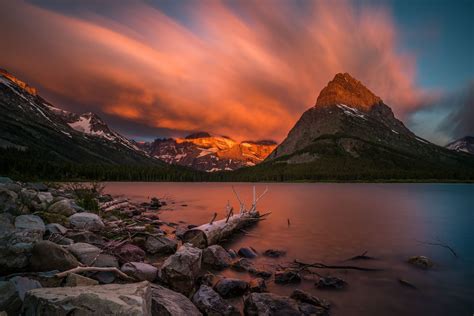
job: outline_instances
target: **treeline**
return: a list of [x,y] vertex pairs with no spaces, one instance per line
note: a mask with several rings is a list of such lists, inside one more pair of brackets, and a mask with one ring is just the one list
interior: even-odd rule
[[135,164],[131,165],[105,164],[80,164],[72,162],[61,162],[50,158],[47,153],[28,150],[24,151],[11,149],[0,149],[0,174],[15,179],[25,181],[41,180],[48,181],[84,181],[88,180],[107,181],[203,181],[207,180],[208,174],[188,168],[157,163],[156,165],[143,165]]

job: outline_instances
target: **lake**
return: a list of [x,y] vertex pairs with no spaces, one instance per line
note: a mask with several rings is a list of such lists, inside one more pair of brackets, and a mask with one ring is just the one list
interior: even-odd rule
[[[257,183],[257,192],[262,192],[267,185],[269,190],[258,204],[260,212],[272,212],[267,219],[248,229],[248,235],[240,234],[223,246],[237,250],[244,246],[250,246],[261,252],[272,247],[288,251],[284,257],[273,259],[260,256],[254,260],[257,265],[274,267],[297,259],[306,262],[322,262],[326,264],[346,264],[383,269],[375,272],[348,270],[318,270],[319,274],[339,276],[349,283],[346,289],[339,291],[320,290],[315,288],[313,280],[304,280],[298,285],[279,285],[267,281],[268,291],[288,296],[295,287],[303,289],[332,303],[331,315],[473,315],[474,308],[474,185],[468,184],[330,184],[308,183],[295,184],[281,183],[262,184]],[[161,220],[200,225],[210,221],[214,212],[218,212],[218,219],[224,218],[227,200],[237,211],[239,206],[232,190],[233,185],[248,207],[252,197],[252,184],[246,183],[118,183],[106,183],[106,192],[115,195],[124,195],[136,201],[148,201],[150,197],[160,197],[172,202],[161,213]],[[425,271],[406,263],[408,257],[422,254],[433,259],[435,266],[430,270]],[[345,260],[366,251],[378,260],[350,261]],[[248,274],[225,270],[222,275],[250,279]],[[453,248],[459,257],[455,257],[447,248],[427,244],[440,242]],[[416,289],[401,285],[398,279],[404,279],[415,285]]]

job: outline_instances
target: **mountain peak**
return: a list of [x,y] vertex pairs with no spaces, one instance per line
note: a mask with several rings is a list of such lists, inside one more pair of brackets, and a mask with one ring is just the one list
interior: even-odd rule
[[197,132],[189,135],[184,138],[187,139],[194,139],[203,138],[207,138],[211,137],[211,135],[210,133],[201,131],[202,132]]
[[19,79],[9,72],[7,70],[0,68],[0,76],[2,76],[6,78],[12,82],[18,87],[22,89],[28,93],[34,96],[38,95],[37,94],[37,89],[28,85],[28,84],[23,81]]
[[364,111],[368,111],[373,105],[383,102],[380,98],[373,93],[359,81],[347,73],[337,73],[335,76],[321,92],[317,99],[316,106],[320,107],[327,106],[332,106],[338,104],[343,104]]

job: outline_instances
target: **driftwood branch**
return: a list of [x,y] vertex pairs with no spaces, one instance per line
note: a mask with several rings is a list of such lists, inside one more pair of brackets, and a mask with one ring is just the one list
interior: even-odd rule
[[240,198],[240,197],[234,187],[233,185],[232,188],[232,189],[236,197],[239,202],[240,206],[240,213],[243,213],[245,210],[245,205]]
[[210,225],[212,225],[217,216],[217,213],[215,212],[209,224]]
[[453,248],[448,245],[443,243],[437,237],[438,242],[431,242],[421,241],[417,240],[417,242],[428,245],[437,246],[439,246],[449,250],[451,252],[453,256],[457,258],[458,256],[456,252],[455,252]]
[[362,260],[375,260],[375,258],[370,256],[367,256],[368,251],[367,250],[362,253],[362,254],[354,256],[343,261],[347,261]]
[[306,263],[296,260],[294,260],[294,264],[300,268],[308,268],[329,269],[347,269],[351,270],[368,271],[380,271],[383,269],[373,268],[368,268],[355,266],[345,265],[328,265],[321,263],[317,262],[313,263]]
[[59,278],[63,278],[67,276],[72,273],[93,272],[113,272],[120,276],[122,278],[129,281],[135,281],[135,280],[115,267],[77,267],[63,272],[57,273],[55,276]]

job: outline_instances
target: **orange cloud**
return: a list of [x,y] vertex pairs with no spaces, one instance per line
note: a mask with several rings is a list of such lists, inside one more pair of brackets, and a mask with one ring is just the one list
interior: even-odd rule
[[117,7],[108,15],[98,15],[85,11],[75,15],[69,15],[18,1],[17,3],[3,3],[0,12],[0,34],[6,47],[0,50],[0,57],[5,67],[22,75],[33,84],[39,84],[46,92],[77,104],[95,107],[97,111],[157,128],[166,129],[172,134],[178,135],[186,131],[203,130],[244,139],[270,138],[281,140],[304,111],[315,103],[318,93],[337,72],[349,72],[368,86],[399,114],[416,109],[425,93],[415,85],[415,57],[397,51],[398,34],[387,10],[365,7],[356,9],[349,2],[309,1],[300,6],[287,2],[246,1],[229,3],[217,1],[190,2],[183,6],[180,19],[174,19],[148,4],[136,2]]

